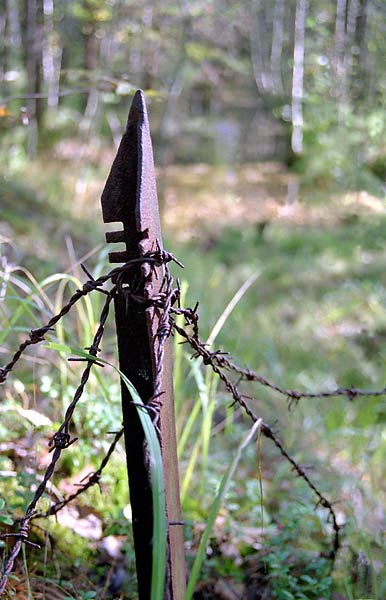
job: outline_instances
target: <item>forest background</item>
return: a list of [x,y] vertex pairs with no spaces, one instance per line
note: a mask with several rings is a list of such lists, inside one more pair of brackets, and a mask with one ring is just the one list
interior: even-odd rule
[[[203,338],[208,338],[223,310],[246,281],[253,282],[218,331],[216,342],[239,360],[286,387],[310,391],[348,387],[383,388],[386,338],[385,245],[386,111],[386,6],[383,0],[168,1],[76,0],[2,0],[0,19],[0,241],[2,247],[0,301],[0,363],[4,363],[31,327],[46,321],[83,279],[80,261],[96,274],[109,270],[99,198],[124,126],[132,94],[139,87],[147,94],[166,247],[185,262],[183,289],[188,305],[201,301]],[[262,457],[264,513],[263,523],[256,452],[246,456],[216,523],[196,598],[384,598],[386,577],[382,577],[384,502],[382,463],[385,459],[384,397],[303,401],[289,412],[284,399],[266,389],[254,399],[255,411],[278,428],[281,436],[299,462],[313,463],[312,475],[336,506],[344,529],[343,546],[332,573],[325,557],[331,531],[321,509],[313,510],[313,498],[265,442]],[[121,450],[104,478],[104,496],[93,493],[48,528],[56,543],[42,555],[33,552],[18,568],[13,584],[17,597],[76,598],[108,597],[135,598],[135,578],[128,522],[124,459]],[[35,484],[34,468],[45,469],[47,437],[70,400],[80,371],[61,356],[40,347],[2,387],[1,462],[2,523],[7,528],[26,505]],[[183,504],[190,565],[224,463],[229,462],[246,424],[220,388],[176,345],[176,393]],[[104,397],[94,379],[73,426],[80,439],[56,476],[56,494],[63,495],[96,465],[109,444],[106,432],[119,426],[119,386],[110,373],[109,398]],[[52,340],[83,348],[89,342],[98,317],[98,304],[86,304],[52,334]],[[125,565],[126,579],[114,594],[105,575],[113,561]],[[120,544],[119,556],[99,565],[102,541],[111,537]],[[114,330],[109,331],[104,352],[114,361]]]

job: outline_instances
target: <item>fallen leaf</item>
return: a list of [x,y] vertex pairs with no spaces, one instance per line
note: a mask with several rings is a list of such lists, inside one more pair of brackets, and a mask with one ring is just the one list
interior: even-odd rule
[[29,421],[36,427],[52,426],[52,422],[49,418],[42,414],[37,411],[30,409],[25,409],[18,407],[17,410],[20,416],[21,416]]

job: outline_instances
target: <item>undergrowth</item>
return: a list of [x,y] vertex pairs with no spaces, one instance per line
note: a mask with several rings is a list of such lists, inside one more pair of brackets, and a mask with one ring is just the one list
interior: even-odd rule
[[[241,232],[230,229],[216,233],[208,250],[200,240],[190,245],[167,244],[186,265],[183,288],[184,305],[193,305],[199,299],[203,335],[216,347],[227,349],[238,361],[291,388],[312,390],[339,386],[384,387],[386,311],[383,269],[385,259],[384,238],[385,216],[365,211],[353,204],[332,224],[285,223],[272,220],[259,238],[252,224]],[[310,598],[383,599],[386,590],[382,573],[384,546],[379,527],[383,518],[382,463],[385,459],[385,398],[364,399],[304,400],[289,412],[285,400],[268,390],[260,390],[253,401],[255,412],[280,429],[280,435],[300,463],[312,469],[312,476],[330,499],[336,500],[340,521],[345,524],[343,547],[332,574],[326,557],[331,530],[320,508],[313,510],[313,499],[266,441],[261,444],[260,464],[253,444],[245,449],[213,520],[195,598],[214,597],[215,581],[226,580],[236,593],[258,593],[282,600]],[[238,408],[233,408],[218,381],[195,360],[175,336],[175,393],[182,493],[188,560],[191,569],[219,485],[248,426]],[[79,377],[79,367],[41,346],[21,365],[3,388],[1,440],[0,526],[6,530],[25,507],[35,485],[33,470],[43,471],[47,454],[44,442],[61,419]],[[100,554],[99,542],[83,531],[80,539],[58,520],[58,524],[41,521],[33,532],[45,550],[29,554],[16,573],[12,584],[29,594],[27,583],[38,590],[45,578],[48,598],[93,598],[102,587],[107,599],[106,577],[112,564],[97,566]],[[72,271],[38,279],[29,271],[16,266],[16,253],[9,246],[0,289],[1,363],[15,350],[17,340],[56,311],[66,297],[81,285],[83,276],[77,265]],[[106,368],[103,378],[95,371],[72,426],[79,439],[65,457],[46,498],[47,507],[55,494],[61,495],[79,480],[76,473],[95,469],[109,444],[109,431],[120,428],[119,380]],[[125,598],[135,599],[135,582],[124,456],[121,446],[102,478],[102,493],[95,487],[77,501],[78,518],[96,516],[102,539],[110,535],[124,540],[122,554],[126,567]],[[49,341],[81,347],[89,346],[101,305],[97,295],[82,302],[68,321],[49,334]],[[256,277],[217,330],[215,339],[211,335],[221,314],[243,284],[255,273]],[[108,270],[105,251],[90,258],[86,265],[96,275]],[[102,353],[111,362],[116,362],[114,330],[108,327]],[[78,570],[87,582],[68,589],[63,581],[76,580]]]

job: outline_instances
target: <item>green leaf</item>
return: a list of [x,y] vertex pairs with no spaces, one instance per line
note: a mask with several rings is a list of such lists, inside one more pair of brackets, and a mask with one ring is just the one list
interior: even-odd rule
[[6,515],[0,515],[0,523],[2,523],[6,525],[13,525],[13,520],[10,516]]
[[90,600],[96,598],[96,592],[94,591],[87,591],[89,592],[85,592],[82,597],[83,600]]
[[285,590],[281,590],[280,593],[280,598],[284,600],[294,600],[295,598],[293,594]]
[[301,575],[300,578],[301,580],[306,582],[312,585],[313,585],[317,584],[317,580],[313,578],[308,575],[304,574],[305,575]]

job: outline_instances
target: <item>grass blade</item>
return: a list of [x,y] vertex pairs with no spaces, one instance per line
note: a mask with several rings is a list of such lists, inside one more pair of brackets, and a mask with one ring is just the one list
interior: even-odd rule
[[241,299],[247,291],[260,275],[262,271],[257,271],[251,275],[237,291],[227,305],[215,324],[206,342],[208,346],[211,346],[214,342],[225,323],[230,315]]
[[250,430],[247,435],[239,446],[236,455],[222,479],[215,498],[210,510],[205,529],[202,535],[197,553],[189,579],[185,596],[185,600],[191,600],[199,575],[200,570],[204,559],[205,553],[216,518],[229,485],[234,475],[236,469],[241,458],[243,451],[253,438],[255,434],[262,424],[262,419],[258,419]]

